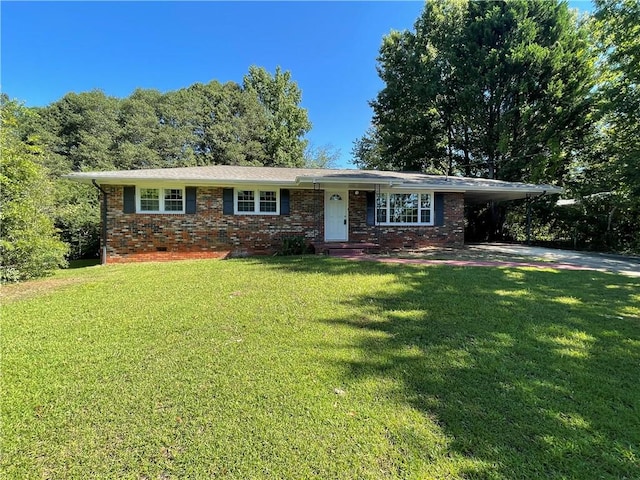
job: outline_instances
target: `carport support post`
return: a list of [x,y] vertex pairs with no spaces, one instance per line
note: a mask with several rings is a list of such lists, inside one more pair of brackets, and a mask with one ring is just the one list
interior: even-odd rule
[[526,199],[526,205],[527,203],[526,212],[526,244],[529,245],[531,244],[531,205],[532,201],[529,194],[527,194]]

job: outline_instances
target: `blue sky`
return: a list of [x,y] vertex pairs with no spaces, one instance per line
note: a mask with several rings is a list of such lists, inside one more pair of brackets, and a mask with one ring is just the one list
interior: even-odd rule
[[[307,109],[313,128],[307,137],[314,146],[331,145],[342,152],[340,166],[348,166],[353,141],[364,133],[372,119],[368,103],[383,86],[376,73],[376,58],[383,36],[392,30],[411,29],[424,4],[418,1],[394,2],[33,2],[1,2],[1,90],[29,106],[42,106],[58,100],[67,93],[101,89],[108,95],[126,97],[137,88],[150,88],[167,91],[213,80],[241,82],[250,65],[262,66],[273,73],[277,65],[290,72],[303,92],[302,106]],[[571,2],[571,6],[586,10],[591,8],[590,2]]]

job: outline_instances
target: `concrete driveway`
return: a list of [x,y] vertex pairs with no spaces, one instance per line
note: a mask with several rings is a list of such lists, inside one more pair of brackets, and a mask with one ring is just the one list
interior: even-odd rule
[[574,265],[578,267],[600,271],[618,273],[634,277],[640,277],[640,257],[572,251],[520,245],[497,243],[484,243],[482,244],[469,244],[465,247],[470,251],[489,253],[496,253],[508,255],[526,256],[569,265]]

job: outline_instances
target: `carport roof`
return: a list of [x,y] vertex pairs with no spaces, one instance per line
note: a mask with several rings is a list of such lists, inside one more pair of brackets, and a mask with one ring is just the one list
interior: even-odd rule
[[539,185],[468,177],[427,175],[421,173],[347,169],[316,169],[212,165],[214,166],[87,172],[76,172],[64,176],[69,179],[83,183],[114,184],[149,184],[153,183],[229,186],[270,184],[284,187],[313,188],[342,188],[371,190],[378,186],[383,189],[400,190],[432,190],[440,192],[462,192],[468,202],[479,203],[490,201],[513,200],[543,194],[554,194],[563,192],[560,187],[549,185]]

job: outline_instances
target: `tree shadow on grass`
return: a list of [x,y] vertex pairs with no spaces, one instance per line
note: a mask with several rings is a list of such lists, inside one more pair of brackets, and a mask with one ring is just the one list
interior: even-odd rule
[[[418,267],[342,261],[273,260],[265,263],[283,271],[317,271],[332,275],[371,274],[392,274],[403,287],[392,293],[382,288],[345,301],[362,313],[355,318],[327,318],[326,322],[361,329],[362,360],[343,361],[348,381],[372,377],[401,381],[404,389],[397,397],[435,421],[450,441],[448,447],[454,455],[479,461],[487,467],[459,471],[466,478],[640,478],[640,321],[637,315],[639,280],[603,273],[520,269]],[[412,439],[413,448],[428,450],[427,440]]]

